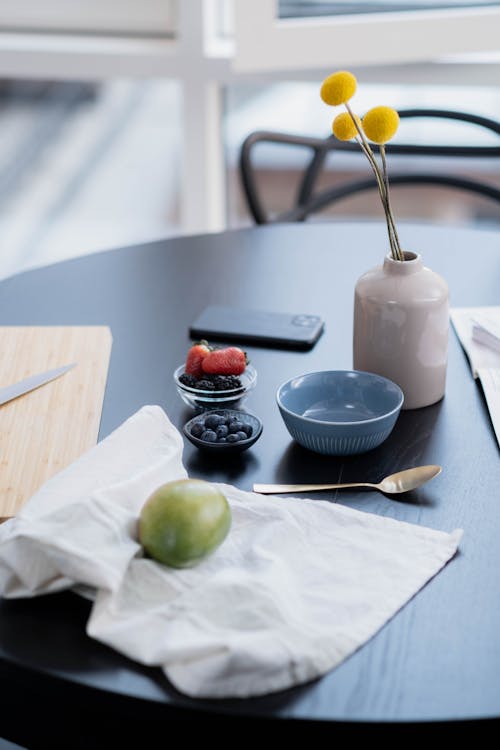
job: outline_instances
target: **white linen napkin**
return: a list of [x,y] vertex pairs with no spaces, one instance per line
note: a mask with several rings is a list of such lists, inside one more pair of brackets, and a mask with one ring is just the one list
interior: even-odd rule
[[70,588],[92,592],[94,599],[86,633],[143,664],[160,666],[178,690],[195,697],[245,697],[268,693],[308,681],[332,669],[374,635],[456,552],[462,531],[446,533],[364,513],[324,501],[260,496],[220,484],[230,503],[233,521],[229,535],[215,553],[193,569],[173,570],[144,557],[136,536],[138,515],[146,498],[161,483],[187,475],[181,463],[182,439],[159,406],[146,406],[80,459],[45,484],[20,511],[19,515],[0,526],[0,593],[5,597],[27,597]]

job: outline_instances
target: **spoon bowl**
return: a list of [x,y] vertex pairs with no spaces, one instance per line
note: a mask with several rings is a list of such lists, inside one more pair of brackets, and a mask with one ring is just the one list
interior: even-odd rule
[[378,483],[371,483],[363,482],[336,484],[291,484],[287,485],[271,484],[254,484],[253,491],[262,494],[276,494],[294,492],[298,492],[365,487],[378,490],[386,494],[398,494],[410,491],[423,485],[439,474],[443,469],[438,465],[426,465],[400,471],[386,477]]
[[439,474],[443,469],[437,465],[427,465],[404,470],[385,477],[378,485],[378,489],[383,492],[389,494],[397,494],[413,490],[421,486]]

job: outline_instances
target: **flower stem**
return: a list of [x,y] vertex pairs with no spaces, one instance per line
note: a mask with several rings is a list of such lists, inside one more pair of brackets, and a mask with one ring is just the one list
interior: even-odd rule
[[404,261],[404,257],[401,250],[393,216],[389,200],[389,190],[384,147],[380,146],[383,168],[383,174],[381,172],[372,150],[349,105],[346,101],[345,106],[354,124],[359,136],[356,140],[367,157],[375,175],[385,215],[392,257],[396,260]]
[[392,257],[396,260],[400,259],[398,254],[397,245],[396,245],[388,211],[387,206],[385,187],[382,177],[380,173],[380,169],[374,157],[372,152],[367,150],[365,146],[358,138],[357,141],[367,157],[376,177],[380,196],[384,210],[388,233]]
[[383,177],[385,188],[387,212],[392,228],[396,248],[398,256],[398,260],[404,261],[404,256],[402,252],[398,235],[390,201],[390,195],[388,174],[386,156],[385,145],[381,143],[380,150],[383,172]]

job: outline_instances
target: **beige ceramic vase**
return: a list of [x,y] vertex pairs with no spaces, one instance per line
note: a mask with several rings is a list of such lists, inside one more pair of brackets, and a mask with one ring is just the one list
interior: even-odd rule
[[355,291],[353,353],[354,369],[368,371],[382,375],[397,383],[402,388],[405,397],[403,409],[419,408],[435,403],[443,397],[445,390],[449,319],[447,284],[440,276],[424,266],[420,256],[409,252],[405,252],[405,261],[395,261],[389,256],[385,257],[384,264],[366,273],[358,280]]

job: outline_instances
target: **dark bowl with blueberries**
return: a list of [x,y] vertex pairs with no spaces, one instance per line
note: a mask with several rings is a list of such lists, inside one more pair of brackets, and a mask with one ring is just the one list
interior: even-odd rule
[[235,453],[244,451],[254,444],[261,435],[263,427],[261,420],[257,417],[249,413],[231,409],[217,409],[207,411],[194,417],[184,425],[183,431],[187,438],[197,447],[203,450],[221,453]]

